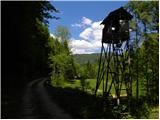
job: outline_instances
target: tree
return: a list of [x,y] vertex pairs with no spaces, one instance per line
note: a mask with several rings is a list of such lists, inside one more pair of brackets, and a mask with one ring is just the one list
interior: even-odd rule
[[68,80],[73,80],[75,76],[75,70],[74,61],[69,48],[68,46],[69,36],[69,30],[65,27],[61,26],[56,28],[55,34],[56,38],[50,38],[48,43],[47,46],[48,46],[50,50],[49,57],[49,65],[51,69],[51,73],[50,78],[51,76],[52,85],[61,86],[63,86],[63,82]]
[[44,1],[34,2],[35,1],[25,2],[21,1],[13,2],[6,1],[2,2],[2,9],[3,7],[2,14],[2,32],[3,30],[2,37],[2,56],[2,60],[3,64],[2,69],[4,69],[3,80],[5,80],[1,83],[8,86],[6,86],[2,87],[8,89],[6,92],[11,92],[15,89],[19,89],[19,87],[22,87],[32,79],[38,77],[42,76],[46,76],[48,71],[47,62],[47,57],[48,51],[44,44],[46,43],[49,36],[49,32],[47,27],[48,19],[51,18],[55,18],[57,17],[51,15],[50,12],[57,12],[57,11],[48,1]]
[[47,77],[49,72],[48,65],[47,66],[48,58],[48,50],[45,45],[48,40],[50,36],[48,29],[48,19],[57,18],[50,14],[58,11],[53,7],[49,1],[16,1],[18,2],[12,1],[3,1],[2,4],[2,72],[2,102],[2,112],[3,110],[2,116],[5,118],[11,118],[9,117],[17,118],[20,112],[18,108],[22,107],[19,101],[23,95],[24,90],[27,84],[33,80],[42,77]]
[[96,70],[95,62],[91,63],[90,62],[89,60],[84,66],[84,70],[86,74],[86,77],[90,79],[93,78],[91,79],[96,78],[96,74],[97,76],[96,72],[97,68]]
[[70,33],[67,27],[63,26],[58,26],[55,31],[55,36],[60,39],[61,42],[64,43],[64,41],[69,40],[70,37]]
[[[159,23],[158,19],[159,19],[158,11],[159,5],[158,6],[158,1],[130,1],[126,6],[131,13],[133,14],[135,19],[132,22],[132,27],[136,29],[132,29],[135,30],[137,30],[138,48],[134,50],[135,57],[133,57],[134,61],[132,64],[133,77],[136,75],[134,74],[138,69],[139,79],[140,77],[139,82],[141,86],[138,88],[141,88],[143,87],[143,91],[142,89],[140,89],[141,94],[143,92],[147,93],[146,94],[146,96],[150,96],[151,99],[158,99],[158,89],[159,87],[157,83],[158,83],[159,79],[156,75],[158,75],[158,66],[155,65],[158,64],[158,48],[159,50],[158,43]],[[138,68],[137,68],[134,67],[137,62],[138,64]],[[136,56],[136,55],[138,54],[138,60]],[[137,42],[136,41],[135,39],[133,43]],[[156,69],[157,71],[154,70]]]

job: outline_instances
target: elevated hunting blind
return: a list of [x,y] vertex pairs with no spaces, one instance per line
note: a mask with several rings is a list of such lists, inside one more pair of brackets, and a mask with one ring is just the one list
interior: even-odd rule
[[[130,39],[129,31],[130,33],[129,26],[129,20],[131,20],[133,16],[129,13],[122,7],[112,12],[105,18],[101,24],[103,24],[104,25],[102,37],[102,43],[101,52],[100,56],[98,73],[96,86],[95,95],[96,95],[101,84],[102,84],[102,91],[104,99],[104,100],[110,98],[110,96],[115,97],[117,101],[117,105],[121,104],[120,103],[121,96],[126,97],[130,106],[130,102],[132,94],[132,82],[130,66],[130,50],[129,37]],[[108,44],[106,45],[103,44]],[[112,88],[112,93],[111,91]],[[113,92],[114,89],[114,94]],[[124,92],[121,91],[123,90]]]
[[132,15],[126,11],[123,7],[120,8],[112,12],[105,18],[101,24],[105,25],[104,26],[102,40],[102,42],[107,43],[116,43],[114,44],[120,43],[129,39],[129,20],[133,19],[132,18]]

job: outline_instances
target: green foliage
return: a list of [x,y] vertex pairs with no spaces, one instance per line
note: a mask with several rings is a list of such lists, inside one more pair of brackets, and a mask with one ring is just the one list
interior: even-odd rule
[[128,113],[125,112],[127,108],[128,107],[124,105],[120,105],[118,106],[114,106],[112,111],[113,113],[114,118],[120,118],[118,119],[122,118],[131,117]]
[[130,1],[125,7],[129,9],[129,11],[133,13],[133,14],[137,16],[137,17],[143,24],[144,25],[149,29],[153,31],[156,30],[158,34],[158,27],[159,29],[158,20],[159,22],[158,18],[159,18],[158,12],[159,8],[158,10],[159,6],[158,1]]
[[132,68],[133,90],[133,94],[134,98],[137,94],[136,91],[137,89],[133,86],[136,86],[137,78],[138,76],[138,82],[139,86],[138,91],[139,100],[137,105],[132,108],[136,112],[135,116],[138,118],[150,118],[150,114],[151,106],[149,105],[157,104],[159,100],[159,66],[158,68],[159,60],[159,44],[158,40],[159,28],[159,23],[158,19],[159,19],[158,11],[159,5],[158,6],[158,1],[130,1],[125,7],[134,15],[134,19],[131,22],[131,27],[133,28],[134,32],[137,30],[137,39],[134,39],[133,45],[135,49],[134,50],[131,57],[132,57],[133,61],[131,63]]
[[87,63],[80,64],[82,63],[80,63],[75,60],[75,65],[77,77],[78,78],[82,77],[81,76],[82,74],[84,78],[91,79],[96,79],[97,77],[98,65],[98,61],[94,60],[96,61],[92,62],[94,61],[90,62],[89,59]]
[[[131,27],[138,31],[138,39],[133,41],[136,45],[133,53],[132,56],[133,61],[132,62],[132,75],[133,81],[137,82],[136,81],[138,73],[139,85],[139,95],[142,96],[147,96],[155,100],[157,99],[158,101],[158,90],[159,88],[158,83],[159,79],[158,74],[159,69],[157,65],[160,63],[158,61],[159,57],[158,58],[159,54],[158,30],[159,28],[158,23],[159,25],[158,18],[158,1],[131,1],[125,6],[135,17],[132,22]],[[138,49],[137,47],[137,43],[139,47]],[[137,29],[136,27],[137,24]]]
[[99,65],[95,63],[97,62],[93,63],[90,63],[89,60],[85,67],[85,71],[88,79],[95,78],[97,77],[97,70],[99,69],[96,69],[96,66]]
[[150,109],[147,103],[145,102],[144,101],[141,107],[140,107],[138,111],[140,112],[138,112],[141,119],[148,118],[149,118]]
[[51,85],[55,86],[60,87],[64,85],[64,76],[63,75],[59,73],[60,74],[52,74],[50,78],[51,78]]
[[159,117],[159,106],[155,106],[151,107],[151,108],[149,116],[150,119],[158,119]]
[[50,49],[48,56],[49,62],[49,67],[50,67],[52,72],[50,73],[50,77],[52,82],[51,82],[53,86],[63,86],[65,80],[73,80],[75,76],[75,71],[74,62],[72,56],[70,55],[70,51],[68,45],[69,34],[69,30],[65,27],[60,26],[60,27],[57,28],[56,33],[55,33],[57,37],[55,38],[51,38],[48,40],[48,44],[45,45]]
[[60,42],[64,44],[64,43],[67,39],[68,41],[70,37],[70,33],[67,27],[63,26],[58,26],[55,31],[55,35],[60,41]]

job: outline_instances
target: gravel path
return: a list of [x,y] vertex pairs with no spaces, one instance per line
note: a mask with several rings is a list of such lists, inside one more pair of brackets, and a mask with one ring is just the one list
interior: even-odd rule
[[44,78],[40,79],[38,79],[33,81],[29,83],[24,94],[22,105],[22,118],[27,119],[40,119],[38,118],[48,119],[48,118],[52,119],[56,118],[57,119],[71,119],[72,117],[59,107],[54,101],[50,99],[49,93],[47,91],[45,87],[45,83],[46,79]]

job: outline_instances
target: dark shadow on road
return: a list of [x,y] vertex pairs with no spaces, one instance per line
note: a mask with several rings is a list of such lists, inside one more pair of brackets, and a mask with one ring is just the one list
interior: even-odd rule
[[105,107],[105,110],[104,107],[103,100],[101,96],[97,97],[94,97],[96,96],[84,92],[79,90],[80,89],[66,88],[54,87],[47,85],[46,84],[46,88],[50,94],[51,99],[55,101],[56,101],[57,104],[67,112],[74,118],[80,118],[78,119],[86,118],[90,119],[92,118],[96,119],[97,118],[114,118],[112,112],[112,107],[111,103],[108,102]]

